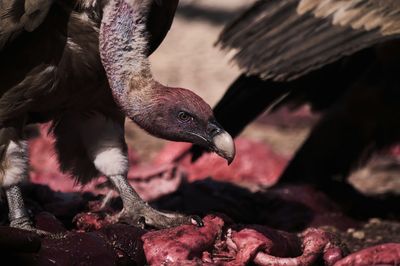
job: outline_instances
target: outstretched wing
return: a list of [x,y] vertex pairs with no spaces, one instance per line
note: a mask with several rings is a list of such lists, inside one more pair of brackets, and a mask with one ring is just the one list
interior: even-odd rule
[[30,32],[35,30],[44,20],[49,10],[53,0],[0,0],[0,52],[5,45],[19,34],[24,31]]
[[258,75],[265,79],[272,79],[276,81],[292,80],[322,66],[332,62],[346,55],[350,55],[364,48],[383,41],[400,37],[400,0],[262,0],[257,2],[249,9],[232,23],[225,28],[220,37],[219,42],[224,49],[232,49],[234,53],[234,58],[242,69],[248,74]]

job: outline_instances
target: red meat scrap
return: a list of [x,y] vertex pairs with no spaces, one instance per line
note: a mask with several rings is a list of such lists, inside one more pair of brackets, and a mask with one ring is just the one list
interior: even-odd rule
[[311,265],[318,259],[327,259],[326,264],[331,265],[342,257],[340,249],[331,243],[328,233],[318,229],[308,229],[299,236],[261,226],[247,226],[238,230],[228,227],[220,217],[208,215],[204,219],[204,227],[199,228],[189,225],[185,225],[174,228],[150,232],[143,235],[144,249],[147,262],[152,265],[245,265],[251,262],[261,265]]
[[203,219],[204,223],[204,227],[197,227],[190,225],[185,225],[174,228],[150,232],[144,235],[142,238],[147,261],[152,265],[169,265],[193,262],[199,263],[201,260],[202,253],[212,248],[215,242],[222,232],[222,228],[224,224],[223,220],[221,218],[213,216],[208,216]]
[[334,266],[342,266],[355,265],[359,266],[382,265],[400,265],[400,243],[386,243],[388,244],[383,244],[366,248],[357,252],[353,253],[343,259],[338,261]]

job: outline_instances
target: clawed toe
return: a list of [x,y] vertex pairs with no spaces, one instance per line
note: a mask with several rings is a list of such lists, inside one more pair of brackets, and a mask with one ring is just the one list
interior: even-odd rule
[[49,232],[38,229],[32,226],[18,227],[12,226],[15,228],[21,229],[24,230],[35,233],[40,236],[48,236],[52,234]]
[[35,233],[40,236],[47,236],[52,234],[49,232],[38,229],[30,225],[31,226],[12,226],[10,227],[17,228],[23,230],[24,230]]
[[203,227],[204,226],[204,222],[203,221],[200,217],[196,215],[193,215],[189,217],[190,219],[191,224],[195,225],[199,227]]
[[168,228],[177,226],[185,224],[189,224],[197,226],[201,228],[204,224],[202,220],[199,216],[194,215],[188,216],[176,213],[167,213],[161,212],[151,208],[145,210],[138,213],[132,213],[128,211],[122,211],[119,217],[119,221],[131,224],[143,229],[149,227],[160,229]]
[[145,217],[141,216],[137,219],[136,224],[136,226],[142,229],[145,229],[146,225],[146,222]]
[[42,230],[34,228],[31,229],[28,230],[32,232],[33,232],[39,235],[40,236],[49,236],[53,234],[47,231]]
[[160,212],[149,206],[148,203],[144,202],[137,193],[130,185],[125,177],[120,175],[109,176],[111,182],[112,182],[119,192],[124,205],[123,211],[116,217],[121,222],[125,222],[142,228],[147,227],[151,227],[159,229],[173,227],[185,224],[190,224],[202,227],[203,223],[200,217],[196,216],[188,216],[177,213]]

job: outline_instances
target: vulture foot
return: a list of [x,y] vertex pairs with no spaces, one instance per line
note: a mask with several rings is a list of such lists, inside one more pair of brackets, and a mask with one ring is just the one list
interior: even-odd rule
[[14,185],[9,187],[5,190],[7,198],[9,209],[9,214],[10,226],[12,227],[29,231],[36,233],[40,235],[46,235],[50,233],[37,229],[33,226],[32,222],[26,210],[19,185]]
[[49,235],[50,234],[49,232],[38,229],[35,228],[32,224],[31,220],[27,217],[23,217],[19,218],[11,220],[10,225],[11,227],[29,231],[37,234],[41,236]]
[[123,211],[118,215],[117,219],[122,222],[126,222],[143,228],[149,226],[159,229],[173,227],[185,224],[193,224],[199,226],[203,226],[203,223],[200,217],[196,216],[188,216],[176,213],[161,212],[149,206],[146,202],[142,200],[138,194],[129,183],[124,175],[116,175],[108,177],[119,193],[123,203]]
[[119,217],[119,221],[131,224],[139,227],[143,229],[147,227],[153,227],[159,229],[174,227],[185,224],[190,224],[202,227],[203,223],[202,219],[198,216],[194,215],[185,215],[177,213],[161,212],[157,210],[152,208],[145,203],[139,211],[133,211],[133,209],[139,209],[137,208],[133,208],[129,210],[125,209],[120,213]]

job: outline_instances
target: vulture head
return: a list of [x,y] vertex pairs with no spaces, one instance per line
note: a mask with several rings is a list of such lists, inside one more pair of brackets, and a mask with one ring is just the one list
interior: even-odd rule
[[[201,98],[189,90],[164,86],[153,79],[147,55],[149,47],[148,34],[146,27],[146,19],[153,0],[109,0],[103,10],[103,17],[101,23],[99,41],[100,56],[115,100],[129,118],[151,134],[168,140],[190,142],[215,152],[224,158],[230,163],[235,155],[235,147],[231,136],[215,121],[211,107]],[[162,5],[169,1],[158,1],[157,4]]]

